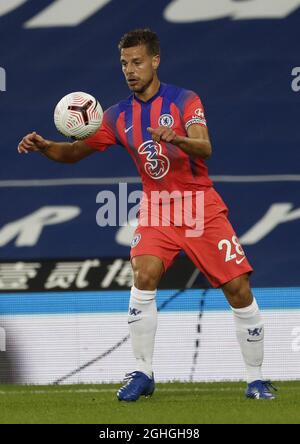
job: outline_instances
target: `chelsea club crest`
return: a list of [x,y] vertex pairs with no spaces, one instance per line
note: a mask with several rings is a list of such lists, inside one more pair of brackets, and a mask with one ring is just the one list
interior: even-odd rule
[[168,114],[164,114],[160,116],[158,122],[159,126],[165,126],[170,128],[172,127],[174,123],[174,119],[172,115]]
[[137,233],[132,240],[131,245],[132,249],[133,248],[138,244],[141,239],[141,234],[139,233]]

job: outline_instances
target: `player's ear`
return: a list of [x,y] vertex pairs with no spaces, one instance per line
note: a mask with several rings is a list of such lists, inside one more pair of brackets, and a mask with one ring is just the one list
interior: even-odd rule
[[152,57],[152,65],[155,70],[157,70],[160,63],[160,55],[156,55]]

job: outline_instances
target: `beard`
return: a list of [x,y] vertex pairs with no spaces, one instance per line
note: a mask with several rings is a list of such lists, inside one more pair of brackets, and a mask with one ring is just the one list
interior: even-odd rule
[[151,79],[144,83],[143,82],[140,86],[139,84],[131,86],[129,84],[129,89],[134,92],[140,94],[141,94],[146,91],[149,86],[150,86],[152,82],[154,77],[151,78]]

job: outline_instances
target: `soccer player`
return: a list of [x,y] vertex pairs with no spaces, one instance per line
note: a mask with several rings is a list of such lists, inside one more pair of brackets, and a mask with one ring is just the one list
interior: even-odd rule
[[[152,365],[152,361],[157,323],[156,292],[162,275],[171,265],[176,256],[183,250],[207,278],[213,287],[221,287],[232,309],[238,340],[247,371],[247,397],[257,399],[273,399],[270,382],[263,379],[261,370],[263,359],[264,327],[259,308],[250,288],[249,275],[252,269],[233,229],[227,218],[228,210],[209,178],[205,160],[211,156],[212,150],[201,100],[195,92],[160,82],[157,72],[160,61],[160,50],[158,36],[149,29],[138,29],[124,35],[119,44],[121,66],[128,86],[132,93],[128,98],[111,107],[105,112],[101,127],[94,135],[84,140],[71,143],[48,141],[35,132],[25,135],[18,147],[18,152],[38,151],[54,161],[72,163],[98,151],[102,151],[115,144],[121,144],[133,158],[141,176],[146,197],[145,202],[151,203],[153,192],[168,192],[191,193],[191,214],[196,211],[197,199],[203,197],[203,226],[196,237],[187,235],[193,224],[175,224],[171,216],[167,224],[162,223],[154,225],[142,223],[145,212],[142,204],[141,218],[133,239],[131,249],[131,260],[134,276],[134,284],[131,290],[128,319],[133,352],[136,359],[136,371],[126,375],[126,383],[117,393],[118,400],[135,401],[142,395],[151,395],[155,387]],[[156,208],[164,206],[162,201]]]

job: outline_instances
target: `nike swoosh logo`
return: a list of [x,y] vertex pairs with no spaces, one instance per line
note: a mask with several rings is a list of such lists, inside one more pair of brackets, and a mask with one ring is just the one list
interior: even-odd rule
[[135,319],[137,320],[128,321],[128,325],[129,324],[140,321],[142,319]]
[[236,260],[236,264],[238,264],[242,263],[245,258],[245,256],[240,260]]
[[133,125],[131,125],[131,126],[125,129],[124,131],[126,134],[129,130],[133,128]]
[[251,342],[249,343],[255,342],[259,342],[263,341],[263,338],[258,340],[253,340],[247,339],[247,342]]

